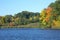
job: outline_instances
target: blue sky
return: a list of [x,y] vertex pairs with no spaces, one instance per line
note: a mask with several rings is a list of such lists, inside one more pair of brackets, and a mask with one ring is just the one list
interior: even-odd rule
[[7,14],[12,15],[13,15],[19,12],[24,11],[39,12],[41,12],[42,9],[43,11],[43,9],[48,7],[49,4],[55,1],[56,0],[0,0],[0,16],[9,15]]

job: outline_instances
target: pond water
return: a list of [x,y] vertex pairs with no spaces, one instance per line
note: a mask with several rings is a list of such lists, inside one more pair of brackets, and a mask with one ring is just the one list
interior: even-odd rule
[[36,28],[14,28],[10,29],[0,29],[0,40],[60,40],[60,30],[49,30],[51,29],[47,30],[44,30]]

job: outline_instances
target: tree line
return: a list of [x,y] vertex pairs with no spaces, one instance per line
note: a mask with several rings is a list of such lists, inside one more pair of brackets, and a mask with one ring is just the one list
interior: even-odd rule
[[10,15],[0,16],[0,26],[12,26],[25,25],[31,23],[39,22],[39,19],[40,13],[36,12],[36,13],[33,12],[24,11],[20,12],[14,15],[15,16]]

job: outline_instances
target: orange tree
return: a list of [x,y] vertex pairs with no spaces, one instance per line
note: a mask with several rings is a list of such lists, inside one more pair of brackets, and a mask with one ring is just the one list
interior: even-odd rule
[[46,26],[43,28],[48,28],[46,27],[51,28],[52,17],[51,13],[52,9],[53,8],[49,7],[48,8],[43,10],[40,15],[40,22],[42,26]]

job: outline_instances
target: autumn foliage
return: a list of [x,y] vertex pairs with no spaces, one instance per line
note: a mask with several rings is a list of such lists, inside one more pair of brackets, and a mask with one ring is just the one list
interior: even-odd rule
[[60,26],[60,15],[57,15],[57,12],[56,14],[52,11],[54,11],[52,7],[49,7],[45,9],[41,12],[40,18],[40,22],[42,19],[42,22],[41,23],[46,26],[48,25],[52,27],[53,28],[59,28]]
[[42,18],[39,20],[42,20],[42,24],[44,25],[48,25],[46,24],[49,23],[51,15],[52,8],[50,7],[49,7],[45,9],[41,12],[40,18]]

